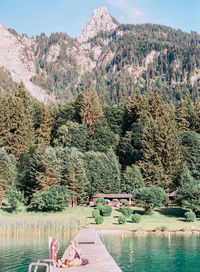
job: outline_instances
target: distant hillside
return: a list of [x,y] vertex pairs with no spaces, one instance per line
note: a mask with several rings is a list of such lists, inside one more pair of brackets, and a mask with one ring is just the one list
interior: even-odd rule
[[[150,90],[158,92],[162,95],[164,100],[171,100],[175,102],[188,93],[193,98],[199,95],[200,89],[200,36],[197,32],[187,33],[164,26],[147,24],[141,25],[120,25],[108,12],[106,8],[101,8],[94,11],[93,17],[89,21],[82,33],[80,37],[74,39],[63,33],[52,33],[49,38],[44,34],[31,39],[17,35],[14,31],[10,31],[11,38],[15,37],[16,41],[21,45],[22,49],[18,50],[18,59],[15,61],[21,61],[23,67],[21,79],[25,81],[25,85],[32,95],[39,99],[40,93],[46,100],[53,101],[74,100],[78,93],[86,91],[90,86],[94,86],[100,96],[104,97],[107,104],[114,104],[119,103],[133,96],[137,89],[144,93]],[[3,66],[10,70],[10,66],[4,63]],[[23,58],[19,53],[26,50],[27,54],[23,53]],[[13,76],[13,70],[11,75],[15,81],[17,76]],[[37,95],[34,95],[34,87],[37,91]],[[3,50],[1,44],[0,40],[0,51]],[[9,52],[6,53],[9,58]]]

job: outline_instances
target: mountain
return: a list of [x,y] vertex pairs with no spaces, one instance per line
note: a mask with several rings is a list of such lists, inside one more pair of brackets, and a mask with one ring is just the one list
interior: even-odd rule
[[92,38],[98,34],[99,32],[104,31],[108,32],[112,31],[117,28],[117,27],[119,24],[108,12],[107,8],[106,7],[102,7],[94,10],[92,18],[91,18],[82,32],[81,36],[79,37],[78,38],[79,42],[86,42],[91,38]]
[[31,39],[24,35],[20,36],[13,30],[6,30],[1,24],[0,31],[0,63],[10,74],[14,81],[18,82],[22,80],[30,93],[39,100],[47,103],[52,102],[62,103],[66,101],[74,100],[79,93],[84,92],[90,87],[94,87],[100,96],[104,97],[105,101],[109,104],[119,103],[133,96],[137,88],[143,93],[148,91],[159,92],[166,101],[171,100],[175,102],[188,94],[193,98],[199,95],[200,89],[200,35],[195,32],[187,33],[161,25],[146,24],[142,25],[120,25],[108,12],[107,8],[102,7],[94,11],[92,18],[89,20],[80,37],[72,38],[65,33],[52,33],[48,38],[44,33]]

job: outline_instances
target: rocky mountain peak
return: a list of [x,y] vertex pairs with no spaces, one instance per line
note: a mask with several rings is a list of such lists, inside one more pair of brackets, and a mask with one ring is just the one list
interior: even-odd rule
[[89,39],[95,36],[98,32],[103,31],[111,31],[115,29],[118,25],[109,13],[106,7],[101,7],[99,8],[94,10],[92,18],[89,20],[85,28],[82,32],[80,37],[78,37],[79,41],[82,42],[87,42],[88,40]]

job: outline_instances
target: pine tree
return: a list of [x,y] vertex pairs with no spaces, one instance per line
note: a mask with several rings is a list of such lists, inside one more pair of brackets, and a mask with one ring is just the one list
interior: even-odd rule
[[12,188],[16,185],[17,175],[16,161],[14,156],[12,155],[8,155],[4,148],[0,148],[0,206],[1,208],[2,200],[3,198],[7,190],[8,190]]
[[18,160],[21,154],[29,151],[30,147],[34,144],[33,129],[33,124],[30,115],[28,115],[24,105],[22,99],[16,96],[7,93],[1,98],[0,115],[1,120],[0,125],[0,147],[4,147],[8,153],[14,154]]
[[131,193],[136,189],[140,188],[144,186],[144,181],[140,171],[137,166],[133,165],[127,167],[125,172],[123,174],[122,172],[121,190],[122,193]]
[[56,155],[56,151],[51,147],[47,147],[43,144],[39,144],[41,145],[38,145],[33,154],[33,156],[31,164],[31,170],[30,168],[31,175],[32,187],[34,191],[35,192],[48,190],[46,189],[54,185],[59,185],[60,183],[60,162],[57,157]]
[[184,132],[188,132],[189,130],[190,123],[189,122],[187,119],[188,116],[187,109],[183,100],[181,100],[179,104],[176,108],[175,113],[175,118],[178,131],[179,130]]
[[39,143],[43,142],[48,146],[50,145],[51,137],[51,135],[54,123],[56,118],[57,112],[55,108],[51,109],[47,108],[43,103],[42,108],[42,119],[40,123],[40,127],[38,128],[36,132],[37,136],[37,143]]
[[72,148],[68,159],[67,170],[67,177],[66,184],[70,190],[71,192],[72,206],[76,206],[78,200],[79,201],[85,201],[87,200],[87,196],[86,189],[88,184],[88,180],[85,171],[83,163],[83,161],[81,158],[81,154],[76,148]]
[[88,134],[90,134],[92,133],[94,129],[94,125],[99,121],[100,121],[103,116],[103,112],[96,92],[94,89],[89,89],[85,94],[82,102],[80,106],[80,114],[82,123],[87,127]]
[[143,159],[137,163],[139,167],[143,176],[145,183],[149,186],[155,185],[159,186],[168,191],[173,187],[173,183],[177,175],[180,166],[182,161],[181,150],[177,137],[175,133],[176,129],[175,122],[170,116],[167,112],[162,119],[157,123],[151,118],[146,126],[144,133],[144,136],[142,142]]

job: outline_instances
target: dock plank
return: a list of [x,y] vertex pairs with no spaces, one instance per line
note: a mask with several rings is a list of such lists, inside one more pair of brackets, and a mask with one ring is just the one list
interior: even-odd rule
[[[93,264],[89,264],[85,266],[76,267],[68,268],[56,268],[56,272],[122,272],[121,270],[113,259],[108,252],[101,240],[95,229],[86,228],[81,230],[80,230],[76,237],[74,238],[78,243],[78,247],[80,247],[82,252],[82,257],[88,259],[93,260],[100,259],[100,262]],[[68,257],[69,246],[64,253],[62,259],[64,260]]]

